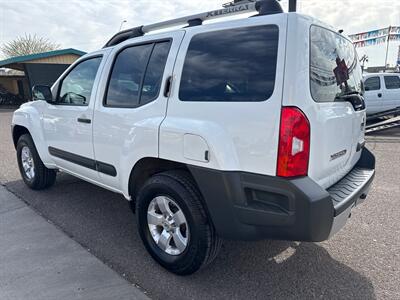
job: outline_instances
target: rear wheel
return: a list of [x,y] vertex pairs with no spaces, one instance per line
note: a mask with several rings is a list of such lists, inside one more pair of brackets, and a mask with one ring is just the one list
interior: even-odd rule
[[29,134],[23,134],[19,139],[17,143],[17,159],[20,173],[26,185],[33,189],[38,190],[47,188],[51,186],[55,183],[56,175],[56,171],[45,167],[39,156],[35,146],[31,137]]
[[170,271],[180,275],[187,275],[195,272],[208,264],[216,257],[221,245],[221,241],[216,234],[213,226],[210,222],[203,206],[200,192],[188,173],[183,171],[169,171],[155,175],[148,180],[141,189],[138,195],[136,209],[139,233],[146,248],[154,259],[164,267]]

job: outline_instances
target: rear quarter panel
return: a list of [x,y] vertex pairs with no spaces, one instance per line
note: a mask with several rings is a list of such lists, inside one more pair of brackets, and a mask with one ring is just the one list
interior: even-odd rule
[[[167,116],[160,127],[160,157],[166,159],[199,166],[221,170],[238,170],[262,174],[276,175],[276,165],[282,93],[286,34],[286,14],[275,15],[258,17],[197,27],[187,31],[176,60],[173,79],[173,85],[168,104]],[[275,85],[272,96],[265,101],[259,102],[196,102],[182,101],[178,99],[180,80],[186,53],[192,36],[206,31],[221,30],[239,27],[247,27],[267,24],[274,24],[279,26],[279,41]],[[197,136],[208,145],[209,153],[209,160],[200,160],[195,157],[202,157],[202,154],[196,155],[191,159],[184,155],[185,151],[184,137],[188,134]],[[193,149],[189,149],[187,152],[193,153]],[[199,152],[205,149],[200,147]]]
[[[351,158],[353,133],[352,107],[350,103],[319,102],[315,102],[312,97],[310,87],[310,26],[314,24],[331,30],[335,30],[329,26],[320,22],[315,19],[304,15],[293,13],[288,13],[288,27],[286,61],[285,77],[284,82],[285,82],[282,102],[284,106],[297,106],[302,110],[310,121],[311,131],[310,157],[308,175],[320,185],[325,188],[331,186],[349,172],[353,164],[350,160],[357,160],[358,158]],[[330,160],[330,155],[340,152],[346,148],[346,154],[334,160]],[[348,145],[344,148],[345,141],[349,141]]]

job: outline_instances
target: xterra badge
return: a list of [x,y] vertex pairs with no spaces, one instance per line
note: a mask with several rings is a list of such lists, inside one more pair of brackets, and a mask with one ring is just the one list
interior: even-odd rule
[[344,150],[340,151],[331,155],[330,157],[330,161],[334,160],[346,154],[347,150]]

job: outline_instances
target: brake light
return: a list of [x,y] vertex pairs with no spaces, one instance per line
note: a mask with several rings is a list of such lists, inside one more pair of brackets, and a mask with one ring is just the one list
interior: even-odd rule
[[308,169],[310,145],[310,125],[308,119],[300,109],[296,107],[283,107],[281,111],[281,115],[279,139],[278,151],[277,170],[277,176],[286,177],[304,176],[308,174]]

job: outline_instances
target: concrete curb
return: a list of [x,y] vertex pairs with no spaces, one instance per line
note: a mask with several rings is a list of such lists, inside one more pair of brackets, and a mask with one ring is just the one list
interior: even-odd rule
[[136,299],[145,300],[149,299],[144,293],[124,279],[98,259],[52,224],[49,223],[4,187],[0,185],[0,299],[87,299]]

